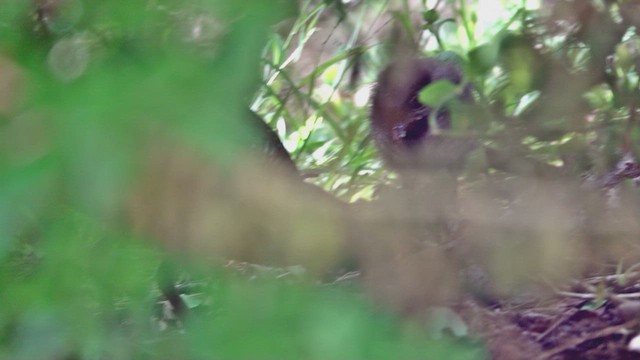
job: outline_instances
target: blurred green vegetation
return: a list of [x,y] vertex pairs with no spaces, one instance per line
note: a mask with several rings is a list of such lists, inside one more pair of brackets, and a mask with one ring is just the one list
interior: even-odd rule
[[[504,171],[544,177],[540,169],[552,169],[577,180],[585,174],[605,180],[624,155],[637,156],[640,132],[636,121],[640,91],[638,80],[640,11],[632,1],[561,1],[540,10],[540,1],[372,1],[328,1],[106,0],[97,3],[78,0],[44,1],[4,0],[0,6],[0,290],[0,358],[15,359],[236,359],[412,359],[485,359],[482,347],[469,339],[425,331],[423,320],[405,321],[370,303],[357,286],[317,286],[299,280],[251,279],[194,261],[188,272],[205,283],[191,299],[194,313],[189,322],[164,328],[155,280],[158,264],[171,254],[131,231],[123,209],[148,159],[147,147],[159,138],[169,138],[227,169],[250,143],[252,129],[242,120],[250,106],[277,132],[305,177],[344,201],[373,200],[379,187],[395,183],[396,175],[383,167],[369,136],[368,99],[377,74],[391,58],[400,41],[420,52],[459,62],[464,68],[476,102],[473,120],[454,120],[454,131],[478,137],[487,148],[506,151],[511,157],[488,166],[472,164],[464,175],[472,184]],[[627,192],[630,212],[640,206],[636,192]]]

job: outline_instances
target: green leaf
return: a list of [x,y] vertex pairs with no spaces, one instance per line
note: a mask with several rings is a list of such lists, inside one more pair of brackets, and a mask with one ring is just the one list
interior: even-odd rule
[[498,45],[494,42],[491,43],[483,44],[476,47],[469,51],[468,54],[470,68],[475,74],[482,75],[486,74],[490,70],[497,64],[498,58],[499,49]]
[[24,166],[8,167],[0,168],[0,181],[3,185],[0,191],[0,258],[3,258],[15,239],[15,235],[25,229],[21,228],[31,220],[36,218],[42,207],[50,202],[48,198],[52,185],[52,174],[57,164],[51,157],[45,157]]
[[421,90],[418,95],[418,100],[423,104],[435,108],[439,107],[449,100],[456,96],[460,89],[460,86],[455,84],[448,80],[439,80],[431,83]]
[[522,96],[519,101],[514,112],[514,116],[518,116],[522,115],[525,111],[529,109],[534,102],[539,98],[541,94],[540,91],[533,91]]

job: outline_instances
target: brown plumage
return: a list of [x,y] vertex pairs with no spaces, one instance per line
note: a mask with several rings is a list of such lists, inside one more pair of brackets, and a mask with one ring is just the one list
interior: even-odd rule
[[[435,110],[419,102],[418,95],[421,89],[438,80],[448,80],[455,84],[462,84],[462,73],[455,64],[431,58],[418,58],[412,57],[398,59],[390,65],[380,74],[373,98],[371,110],[372,134],[384,160],[395,170],[409,169],[413,170],[460,167],[467,155],[475,146],[475,142],[465,139],[435,135],[433,125],[440,130],[450,129],[451,125],[450,112],[444,106],[435,115],[435,124],[430,124],[429,120]],[[468,97],[467,89],[462,96]]]
[[[428,58],[405,57],[397,59],[380,73],[372,100],[370,117],[372,136],[385,163],[399,174],[402,188],[382,188],[378,193],[378,200],[363,208],[354,217],[355,239],[358,250],[358,259],[362,269],[363,281],[376,300],[405,315],[414,315],[435,304],[446,304],[459,295],[463,286],[457,274],[460,261],[452,249],[458,238],[460,221],[457,194],[457,174],[469,152],[476,146],[475,141],[446,134],[446,130],[451,128],[452,119],[446,105],[437,110],[424,105],[417,99],[421,89],[438,80],[448,80],[455,84],[462,84],[463,75],[455,64]],[[461,97],[468,97],[468,90],[462,93]],[[445,130],[443,134],[437,134],[437,130]]]

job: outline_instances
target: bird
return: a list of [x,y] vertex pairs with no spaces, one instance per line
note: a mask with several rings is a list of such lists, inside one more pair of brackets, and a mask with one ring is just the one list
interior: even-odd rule
[[[445,80],[461,87],[459,99],[470,99],[470,87],[463,84],[463,75],[459,67],[453,62],[427,57],[400,57],[387,66],[380,74],[373,94],[370,115],[372,136],[385,162],[394,170],[431,170],[444,168],[454,170],[461,169],[467,156],[477,145],[476,141],[466,138],[447,136],[438,133],[451,129],[451,112],[445,106],[435,109],[419,102],[419,94],[422,89],[438,81]],[[430,124],[431,118],[436,120]]]
[[382,159],[388,169],[397,173],[400,186],[382,187],[378,192],[377,199],[367,206],[363,206],[353,220],[358,260],[364,284],[376,300],[403,314],[415,314],[434,304],[445,303],[458,296],[463,285],[456,275],[460,262],[456,253],[451,248],[459,234],[458,191],[457,178],[470,152],[478,146],[474,139],[453,136],[447,133],[452,127],[451,111],[446,105],[436,108],[423,104],[419,99],[420,90],[444,79],[459,87],[459,94],[453,95],[462,101],[471,101],[471,88],[465,84],[463,73],[455,63],[430,57],[398,56],[379,73],[370,104],[370,121],[371,135]]

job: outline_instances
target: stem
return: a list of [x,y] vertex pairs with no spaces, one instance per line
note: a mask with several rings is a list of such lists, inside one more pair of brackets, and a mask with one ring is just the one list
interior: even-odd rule
[[475,41],[473,29],[472,30],[468,21],[466,0],[458,0],[458,13],[462,23],[470,48],[475,47]]

